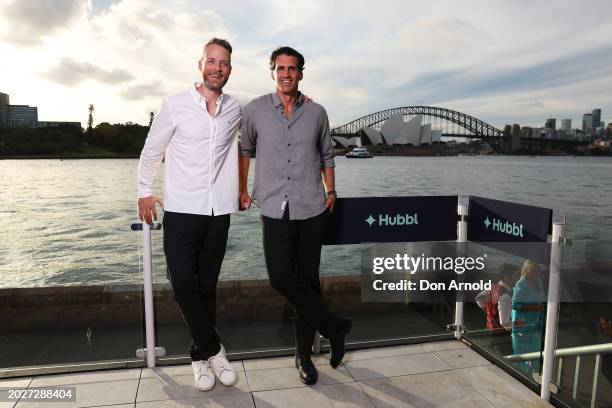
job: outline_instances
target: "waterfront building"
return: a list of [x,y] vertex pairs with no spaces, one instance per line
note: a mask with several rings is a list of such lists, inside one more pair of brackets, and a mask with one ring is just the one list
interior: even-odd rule
[[362,145],[375,145],[384,144],[382,137],[380,132],[370,127],[364,127],[360,130],[362,130]]
[[592,114],[590,113],[588,113],[583,115],[582,127],[582,131],[586,133],[593,127],[592,124]]
[[76,128],[81,129],[81,122],[58,121],[38,121],[38,126],[36,126],[40,128],[43,127],[50,127],[67,126],[71,126]]
[[431,124],[426,124],[420,127],[420,139],[419,141],[420,145],[426,144],[427,145],[431,145],[432,143],[432,135]]
[[7,126],[7,120],[8,122],[7,113],[7,108],[10,103],[9,100],[9,95],[4,93],[0,93],[0,128],[8,127]]
[[7,127],[11,128],[20,127],[27,127],[36,128],[38,125],[38,114],[37,107],[31,107],[27,105],[7,105],[6,109],[7,121]]
[[339,136],[334,136],[333,139],[334,142],[336,147],[348,148],[353,146],[357,146],[357,137],[349,138],[347,138]]
[[432,130],[431,133],[432,144],[441,142],[442,130]]
[[565,131],[566,133],[570,133],[571,131],[572,123],[572,119],[562,119],[561,122],[561,130]]
[[511,152],[514,152],[521,149],[522,145],[521,144],[521,129],[519,124],[515,124],[512,126],[511,135]]
[[603,127],[600,123],[601,121],[601,110],[600,108],[596,108],[592,110],[592,128]]

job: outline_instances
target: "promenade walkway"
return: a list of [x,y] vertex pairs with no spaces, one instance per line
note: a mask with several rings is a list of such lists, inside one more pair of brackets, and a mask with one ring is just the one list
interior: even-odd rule
[[77,402],[67,403],[0,402],[0,408],[61,407],[168,408],[199,407],[255,407],[259,408],[290,407],[416,407],[423,408],[444,407],[465,408],[486,407],[551,407],[530,390],[459,341],[447,341],[361,350],[348,352],[342,364],[336,371],[329,366],[327,354],[313,359],[319,371],[319,382],[314,386],[306,386],[299,381],[291,357],[282,357],[233,361],[233,365],[239,373],[239,383],[233,387],[226,387],[218,383],[213,390],[203,393],[193,388],[193,377],[190,365],[168,366],[152,369],[144,368],[42,376],[14,379],[0,380],[0,388],[17,387],[76,386]]

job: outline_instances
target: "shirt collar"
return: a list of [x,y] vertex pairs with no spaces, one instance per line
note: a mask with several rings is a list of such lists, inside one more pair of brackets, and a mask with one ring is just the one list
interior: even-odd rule
[[[201,82],[199,83],[194,83],[194,85],[190,90],[196,102],[196,103],[205,105],[205,98],[198,92],[196,88],[201,84]],[[216,101],[217,102],[217,106],[220,106],[224,98],[225,95],[222,91]]]
[[[278,109],[285,107],[275,91],[272,94],[273,104],[273,106]],[[303,95],[302,93],[298,91],[298,97],[295,103],[296,107],[301,105],[303,102]]]
[[501,286],[502,286],[508,290],[508,291],[512,291],[512,288],[503,281],[500,280],[499,282]]

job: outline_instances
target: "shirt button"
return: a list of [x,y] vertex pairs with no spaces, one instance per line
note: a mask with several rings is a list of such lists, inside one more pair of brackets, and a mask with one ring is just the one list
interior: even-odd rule
[[289,180],[290,180],[290,177],[286,178]]
[[290,142],[289,144],[288,142],[288,146],[291,146]]
[[283,196],[286,198],[288,198],[288,195]]
[[288,160],[288,164],[289,163],[292,161]]
[[291,126],[289,124],[288,129],[291,129]]

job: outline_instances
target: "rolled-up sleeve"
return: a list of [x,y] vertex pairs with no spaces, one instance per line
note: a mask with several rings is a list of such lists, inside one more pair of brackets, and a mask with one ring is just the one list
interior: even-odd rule
[[320,121],[320,131],[319,146],[321,161],[321,167],[328,168],[335,167],[333,145],[331,137],[330,128],[328,117],[325,110],[323,110]]
[[248,105],[244,110],[243,115],[241,120],[240,133],[240,143],[239,154],[242,156],[250,156],[256,144],[256,139],[257,135],[256,130],[253,124],[252,114],[252,110]]
[[173,134],[175,125],[173,116],[169,106],[167,100],[164,100],[159,111],[152,124],[140,156],[138,171],[138,198],[147,197],[152,195],[152,185],[156,174],[158,170],[170,141]]

